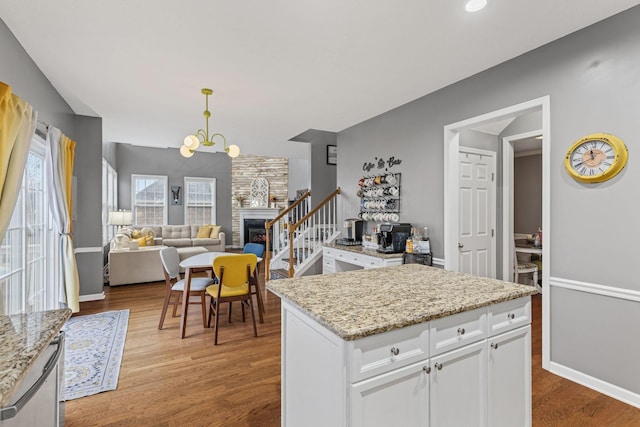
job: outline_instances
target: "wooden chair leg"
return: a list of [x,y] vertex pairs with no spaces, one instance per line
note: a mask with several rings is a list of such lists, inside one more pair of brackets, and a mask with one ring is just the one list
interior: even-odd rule
[[218,339],[218,335],[219,315],[219,304],[217,304],[217,307],[215,315],[214,332],[214,345],[217,345]]
[[174,303],[173,308],[172,317],[177,317],[177,309],[180,304],[181,298],[181,293],[177,293],[176,295],[176,299]]
[[257,337],[257,328],[255,316],[253,303],[253,299],[251,295],[249,295],[249,304],[251,313],[252,323],[253,323],[254,337]]
[[165,296],[161,315],[159,323],[158,328],[160,331],[162,329],[164,320],[165,320],[166,314],[170,300],[171,296],[171,292],[169,291],[165,293]]
[[228,322],[231,323],[232,321],[231,317],[232,315],[232,304],[233,303],[229,302],[228,311]]
[[203,327],[206,328],[207,326],[206,303],[205,294],[203,291],[201,294],[201,305],[202,313]]

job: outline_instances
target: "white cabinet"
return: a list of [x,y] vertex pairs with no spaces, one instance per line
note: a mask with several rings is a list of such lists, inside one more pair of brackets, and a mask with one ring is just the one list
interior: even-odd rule
[[532,421],[531,408],[531,327],[527,326],[489,338],[488,347],[488,425],[492,427],[531,426]]
[[430,383],[430,426],[462,426],[469,427],[486,425],[486,413],[487,397],[486,384],[487,358],[486,341],[483,340],[449,352],[433,357],[430,364],[432,368],[429,375]]
[[[326,426],[371,426],[375,425],[422,426],[531,426],[531,395],[530,296],[516,300],[468,311],[352,341],[344,341],[286,300],[282,302],[283,321],[282,396],[283,425]],[[502,333],[490,335],[491,318]],[[505,326],[504,318],[512,322]]]
[[359,246],[356,251],[339,249],[330,247],[323,247],[323,274],[374,268],[378,268],[402,264],[402,254],[396,254],[399,256],[387,257],[376,256],[374,251],[371,255],[359,252],[362,250]]
[[386,426],[427,426],[429,421],[429,379],[426,372],[429,368],[427,363],[421,362],[383,374],[361,382],[351,385],[350,402],[350,425],[355,427]]

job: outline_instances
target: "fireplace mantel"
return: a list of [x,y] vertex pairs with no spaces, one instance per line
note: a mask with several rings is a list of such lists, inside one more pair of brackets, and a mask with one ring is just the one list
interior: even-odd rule
[[280,208],[253,207],[255,208],[238,208],[239,214],[240,237],[241,247],[244,247],[245,243],[244,238],[245,233],[244,226],[245,219],[264,219],[266,220],[275,218],[280,212]]

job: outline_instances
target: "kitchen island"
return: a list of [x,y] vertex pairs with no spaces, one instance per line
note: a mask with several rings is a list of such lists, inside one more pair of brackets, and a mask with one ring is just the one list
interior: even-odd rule
[[530,295],[538,292],[532,287],[458,273],[416,264],[269,281],[266,287],[282,299],[282,425],[355,426],[395,425],[470,426],[531,425],[531,380]]
[[[20,413],[21,422],[12,425],[56,425],[59,414],[59,399],[60,395],[58,376],[63,375],[60,371],[62,364],[57,362],[63,358],[64,340],[56,339],[62,327],[71,315],[71,309],[60,309],[32,313],[0,316],[0,407],[2,407],[2,416],[12,423],[17,419],[14,410],[7,408],[14,404],[16,398],[28,394],[27,389],[41,377],[44,381],[41,385],[41,389],[26,405]],[[43,375],[45,364],[49,369]]]

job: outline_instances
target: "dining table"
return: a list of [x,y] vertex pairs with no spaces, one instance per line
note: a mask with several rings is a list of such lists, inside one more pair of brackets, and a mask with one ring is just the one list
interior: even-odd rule
[[[181,261],[179,265],[185,270],[185,284],[183,292],[181,316],[180,329],[180,337],[185,338],[189,301],[189,295],[192,275],[197,272],[208,271],[212,272],[211,276],[214,277],[213,268],[213,262],[218,256],[233,255],[242,255],[242,253],[224,252],[207,252],[188,257]],[[264,323],[263,315],[264,311],[264,307],[261,293],[259,283],[255,283],[257,303],[260,323]],[[262,261],[262,257],[257,257],[257,266]]]

